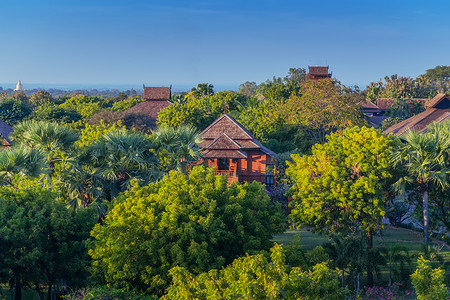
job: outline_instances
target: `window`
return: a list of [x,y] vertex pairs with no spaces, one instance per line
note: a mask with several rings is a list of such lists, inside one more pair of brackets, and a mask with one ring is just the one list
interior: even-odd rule
[[272,175],[266,175],[266,186],[269,187],[273,187],[274,185],[274,176]]

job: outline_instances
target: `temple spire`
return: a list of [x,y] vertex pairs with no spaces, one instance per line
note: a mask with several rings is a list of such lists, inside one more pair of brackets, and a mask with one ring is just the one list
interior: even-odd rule
[[16,91],[23,91],[23,86],[20,80],[19,80],[17,84],[15,89],[13,90]]

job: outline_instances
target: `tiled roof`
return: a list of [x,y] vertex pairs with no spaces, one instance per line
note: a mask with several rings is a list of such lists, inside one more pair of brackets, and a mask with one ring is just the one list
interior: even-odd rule
[[143,98],[147,100],[170,100],[171,98],[171,87],[145,87],[144,85],[144,94]]
[[[202,132],[202,136],[203,142],[197,145],[204,150],[204,154],[209,155],[206,157],[211,157],[211,155],[219,155],[219,153],[223,154],[223,151],[259,150],[269,155],[274,156],[277,154],[265,147],[256,139],[252,135],[248,130],[230,116],[228,114],[224,114],[215,121]],[[238,155],[237,153],[229,155]]]
[[253,139],[252,134],[245,128],[230,116],[228,114],[224,114],[215,121],[204,130],[201,134],[204,139],[215,139],[219,137],[224,133],[225,133],[231,138],[235,140],[238,139]]
[[140,116],[144,117],[143,120],[146,125],[150,128],[154,128],[156,125],[156,121],[160,110],[161,110],[171,105],[172,103],[168,101],[156,101],[148,100],[140,103],[130,108],[125,111],[125,117],[134,116],[138,117]]
[[0,120],[0,136],[4,138],[9,144],[10,142],[9,137],[13,130],[13,128],[11,126],[4,122]]
[[328,76],[329,75],[328,70],[328,66],[316,66],[314,67],[308,66],[309,74],[312,75],[324,75]]
[[428,102],[426,106],[429,107],[427,110],[392,126],[385,130],[385,134],[393,133],[394,135],[401,136],[409,130],[413,130],[417,132],[426,132],[428,125],[434,122],[442,122],[450,119],[450,100],[448,96],[440,94]]
[[359,103],[359,105],[364,109],[379,109],[378,106],[377,106],[373,103],[370,101],[366,100]]
[[247,158],[247,154],[244,152],[240,150],[207,150],[201,155],[205,158],[232,158],[243,159]]

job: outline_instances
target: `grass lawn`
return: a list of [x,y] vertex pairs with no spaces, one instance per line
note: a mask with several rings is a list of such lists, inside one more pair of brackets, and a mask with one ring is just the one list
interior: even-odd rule
[[[423,236],[422,232],[412,230],[403,228],[399,228],[391,226],[385,226],[380,236],[374,236],[374,247],[377,248],[383,247],[389,249],[394,246],[398,245],[403,246],[407,249],[410,255],[414,258],[413,267],[416,268],[416,258],[423,254],[424,244]],[[288,230],[282,234],[276,235],[273,237],[273,241],[282,244],[288,244],[299,236],[302,250],[309,251],[318,246],[330,241],[327,236],[314,233],[306,229],[302,229],[298,230]],[[430,248],[439,249],[439,254],[444,260],[444,262],[450,265],[450,246],[443,242],[430,239]],[[382,282],[386,280],[387,267],[382,268],[383,277]],[[447,283],[450,283],[450,270],[448,267],[446,271]]]

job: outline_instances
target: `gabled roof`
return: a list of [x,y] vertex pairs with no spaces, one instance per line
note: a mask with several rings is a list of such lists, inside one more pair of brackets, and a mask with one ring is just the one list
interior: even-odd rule
[[159,111],[173,104],[169,101],[157,101],[147,100],[142,102],[130,108],[125,111],[125,117],[131,116],[135,116],[139,117],[140,116],[144,117],[143,121],[147,127],[154,128],[156,125],[156,121],[158,117]]
[[439,105],[440,103],[446,99],[446,100],[450,100],[450,99],[445,93],[441,93],[437,95],[432,99],[424,105],[424,107],[429,108],[435,107]]
[[240,150],[207,150],[201,155],[205,158],[230,158],[243,159],[247,158],[247,154],[244,152]]
[[370,101],[368,100],[364,100],[366,101],[362,101],[358,104],[364,109],[373,109],[378,110],[379,108],[379,107]]
[[224,133],[220,137],[216,139],[205,148],[219,150],[236,150],[241,149],[241,147],[238,143],[231,139],[228,135]]
[[144,85],[144,94],[143,98],[147,100],[170,100],[171,98],[171,87],[145,87]]
[[245,128],[230,116],[228,114],[224,114],[215,121],[204,130],[201,134],[204,139],[215,139],[219,137],[223,134],[227,134],[230,138],[234,140],[243,139],[253,139],[252,134]]
[[216,156],[218,157],[243,158],[241,154],[232,151],[238,151],[243,153],[246,155],[243,151],[254,150],[259,150],[271,156],[275,156],[275,153],[262,145],[258,140],[254,138],[250,132],[237,121],[227,114],[224,114],[215,121],[201,133],[203,141],[197,145],[204,150],[203,156],[212,158],[212,155],[225,155],[225,151],[229,151],[231,156]]
[[401,136],[409,130],[413,130],[417,132],[426,132],[428,125],[434,122],[442,122],[450,119],[450,101],[449,97],[444,94],[439,94],[431,100],[426,104],[427,110],[392,126],[385,130],[385,134],[393,133],[394,135]]
[[4,122],[0,120],[0,137],[3,137],[8,143],[9,144],[11,142],[9,138],[10,134],[13,132],[13,128],[11,126]]

